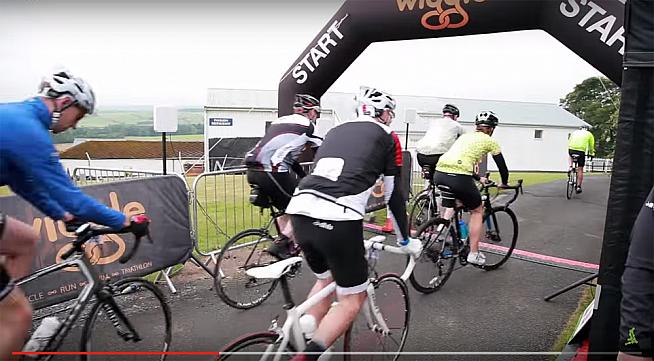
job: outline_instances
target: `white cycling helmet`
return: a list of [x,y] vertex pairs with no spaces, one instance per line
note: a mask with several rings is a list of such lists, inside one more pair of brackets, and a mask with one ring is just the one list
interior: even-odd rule
[[59,98],[65,96],[70,96],[75,100],[73,105],[77,105],[86,110],[88,114],[92,114],[95,107],[95,96],[91,86],[82,79],[74,76],[68,71],[64,69],[56,72],[43,78],[39,87],[39,95],[50,98]]
[[397,103],[391,95],[381,90],[374,88],[361,85],[359,94],[355,99],[357,102],[357,113],[360,115],[368,115],[375,118],[381,116],[381,113],[386,109],[394,111]]

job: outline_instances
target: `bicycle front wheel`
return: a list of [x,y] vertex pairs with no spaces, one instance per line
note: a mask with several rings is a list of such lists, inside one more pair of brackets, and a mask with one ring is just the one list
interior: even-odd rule
[[[272,331],[250,334],[242,337],[234,341],[227,346],[220,353],[219,361],[228,359],[236,361],[241,360],[258,360],[264,358],[264,354],[278,351],[279,341],[280,335]],[[291,359],[292,355],[295,351],[290,343],[287,347],[289,354],[282,357],[283,361]],[[268,361],[272,359],[272,354],[267,357]]]
[[423,250],[420,256],[416,261],[416,265],[409,279],[414,288],[421,293],[431,293],[441,288],[445,283],[453,272],[457,255],[453,247],[456,235],[454,229],[449,226],[449,222],[440,218],[432,218],[420,227],[416,234],[416,238],[420,239],[423,245]]
[[[82,333],[81,352],[103,351],[122,352],[167,352],[171,342],[171,313],[162,293],[157,286],[146,280],[138,278],[127,278],[113,283],[107,288],[110,292],[107,298],[94,304],[86,321]],[[80,360],[164,360],[166,355],[98,355],[81,355]],[[135,318],[127,318],[138,315],[138,323]]]
[[266,251],[273,241],[271,236],[267,231],[260,229],[248,229],[237,234],[225,244],[218,257],[214,274],[214,282],[216,291],[219,297],[229,306],[240,309],[249,309],[255,307],[265,301],[272,293],[277,284],[277,280],[257,279],[246,274],[247,269],[266,266],[279,260]]
[[[355,320],[345,334],[343,349],[345,353],[344,360],[397,360],[405,344],[408,331],[410,316],[410,306],[407,286],[396,274],[385,274],[376,280],[372,280],[375,290],[374,304],[371,308],[367,299],[362,307],[368,307],[369,312],[360,312]],[[388,333],[384,330],[382,323],[373,316],[373,311],[377,307],[383,321],[387,327]]]
[[416,230],[425,223],[431,218],[436,216],[437,212],[436,204],[432,203],[430,195],[426,192],[422,192],[422,193],[418,195],[413,203],[410,214],[409,221],[409,226],[411,230]]
[[498,268],[509,259],[516,245],[518,236],[518,224],[516,215],[511,209],[503,207],[496,207],[486,216],[483,221],[482,237],[479,249],[483,249],[486,259],[486,263],[482,266],[474,266],[487,270],[493,270]]

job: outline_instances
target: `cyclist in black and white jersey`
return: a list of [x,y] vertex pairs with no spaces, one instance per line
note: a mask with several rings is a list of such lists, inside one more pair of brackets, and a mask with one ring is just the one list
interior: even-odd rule
[[308,297],[320,291],[334,280],[337,285],[336,292],[339,302],[328,314],[332,301],[329,297],[309,310],[308,314],[312,316],[319,325],[306,349],[307,354],[298,354],[294,360],[317,360],[318,352],[322,352],[346,331],[365,300],[368,283],[368,269],[363,242],[363,218],[367,201],[377,180],[383,175],[385,196],[394,220],[398,244],[408,252],[420,253],[422,245],[418,240],[409,238],[408,223],[400,180],[402,161],[401,146],[396,134],[388,127],[394,117],[395,101],[389,94],[374,88],[362,87],[358,98],[357,119],[339,125],[329,131],[315,158],[315,167],[312,173],[300,182],[291,201],[286,210],[291,215],[297,241],[302,249],[308,264],[318,278]]
[[[271,123],[264,136],[246,155],[245,162],[247,169],[247,179],[250,184],[258,186],[262,192],[270,197],[274,206],[281,211],[285,210],[290,200],[297,183],[297,178],[290,173],[291,169],[300,179],[306,175],[298,160],[307,146],[320,146],[322,139],[314,135],[316,119],[320,117],[320,101],[311,95],[301,94],[296,94],[293,108],[294,114],[281,117]],[[283,234],[269,247],[268,252],[282,258],[288,258],[293,232],[287,215],[282,215],[278,220]]]

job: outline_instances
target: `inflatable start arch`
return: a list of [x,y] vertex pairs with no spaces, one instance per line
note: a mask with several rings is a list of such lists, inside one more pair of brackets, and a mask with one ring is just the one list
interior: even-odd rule
[[[618,317],[620,298],[620,278],[624,269],[629,236],[636,215],[654,182],[654,0],[570,0],[346,0],[282,77],[279,86],[278,110],[280,115],[291,114],[294,93],[307,93],[320,97],[370,44],[374,42],[444,37],[538,29],[543,29],[621,87],[622,97],[620,116],[598,282],[600,286],[599,308],[592,319],[590,352],[615,352],[617,348]],[[608,355],[589,355],[590,360],[601,360]]]

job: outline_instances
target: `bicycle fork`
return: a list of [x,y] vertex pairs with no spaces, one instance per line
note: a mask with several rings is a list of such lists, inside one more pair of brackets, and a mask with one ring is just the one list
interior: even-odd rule
[[384,320],[380,310],[376,303],[376,298],[374,288],[374,284],[370,282],[366,291],[367,293],[367,299],[365,302],[363,309],[364,317],[365,317],[368,328],[374,332],[379,333],[385,336],[390,335],[390,330]]

